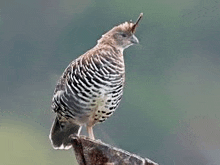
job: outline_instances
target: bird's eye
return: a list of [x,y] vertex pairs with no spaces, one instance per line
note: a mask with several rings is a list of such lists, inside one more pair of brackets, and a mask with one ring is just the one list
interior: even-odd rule
[[123,37],[127,37],[127,34],[123,33],[120,35]]

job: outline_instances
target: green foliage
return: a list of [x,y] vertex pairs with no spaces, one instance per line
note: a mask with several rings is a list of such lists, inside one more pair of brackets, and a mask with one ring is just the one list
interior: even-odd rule
[[38,164],[47,165],[52,164],[50,165],[71,164],[76,164],[74,156],[72,152],[62,151],[57,151],[53,150],[48,139],[48,135],[44,133],[45,128],[44,128],[38,124],[32,122],[28,120],[22,121],[18,121],[16,117],[5,118],[1,120],[0,133],[0,143],[1,147],[0,151],[1,157],[1,164],[8,165],[23,165]]

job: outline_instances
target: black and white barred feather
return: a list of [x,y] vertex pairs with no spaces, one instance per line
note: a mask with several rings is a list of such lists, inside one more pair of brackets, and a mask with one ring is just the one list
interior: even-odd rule
[[95,115],[94,118],[94,123],[101,122],[110,117],[117,107],[122,97],[125,76],[124,63],[123,55],[118,50],[108,47],[104,49],[95,49],[90,51],[71,62],[67,68],[64,72],[56,87],[52,101],[52,107],[55,112],[64,117],[73,119],[76,123],[80,125],[89,124],[93,124],[88,122],[91,115]]
[[52,100],[52,109],[56,114],[56,118],[52,126],[50,137],[53,147],[57,149],[67,149],[71,147],[69,135],[79,135],[82,126],[85,125],[89,128],[91,128],[89,134],[91,138],[94,138],[92,127],[96,124],[104,121],[111,116],[118,106],[122,98],[125,79],[125,70],[123,50],[133,44],[138,43],[138,39],[133,35],[138,22],[138,20],[135,24],[126,22],[114,28],[102,36],[97,45],[93,48],[70,63],[62,75],[56,86]]

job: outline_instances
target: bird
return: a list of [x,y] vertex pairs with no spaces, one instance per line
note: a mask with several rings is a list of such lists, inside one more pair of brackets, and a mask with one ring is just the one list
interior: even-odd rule
[[135,35],[138,24],[144,14],[142,12],[135,23],[130,22],[125,22],[114,27],[103,35],[97,42],[95,46],[71,62],[64,71],[56,85],[52,99],[51,107],[56,116],[51,128],[49,138],[54,149],[67,149],[71,148],[71,136],[79,136],[83,126],[87,127],[88,136],[90,139],[95,140],[93,129],[95,124],[104,122],[108,118],[110,117],[117,108],[122,98],[125,79],[125,67],[123,51],[130,46],[139,43],[139,41]]

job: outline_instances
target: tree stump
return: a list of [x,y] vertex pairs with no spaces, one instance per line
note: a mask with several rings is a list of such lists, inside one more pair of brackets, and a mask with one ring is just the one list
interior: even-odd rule
[[75,152],[76,158],[79,164],[80,165],[159,165],[147,158],[141,158],[140,156],[133,154],[130,153],[121,149],[117,148],[114,147],[104,143],[99,140],[92,140],[87,137],[83,136],[77,137],[73,136],[75,137],[72,137],[72,145]]

